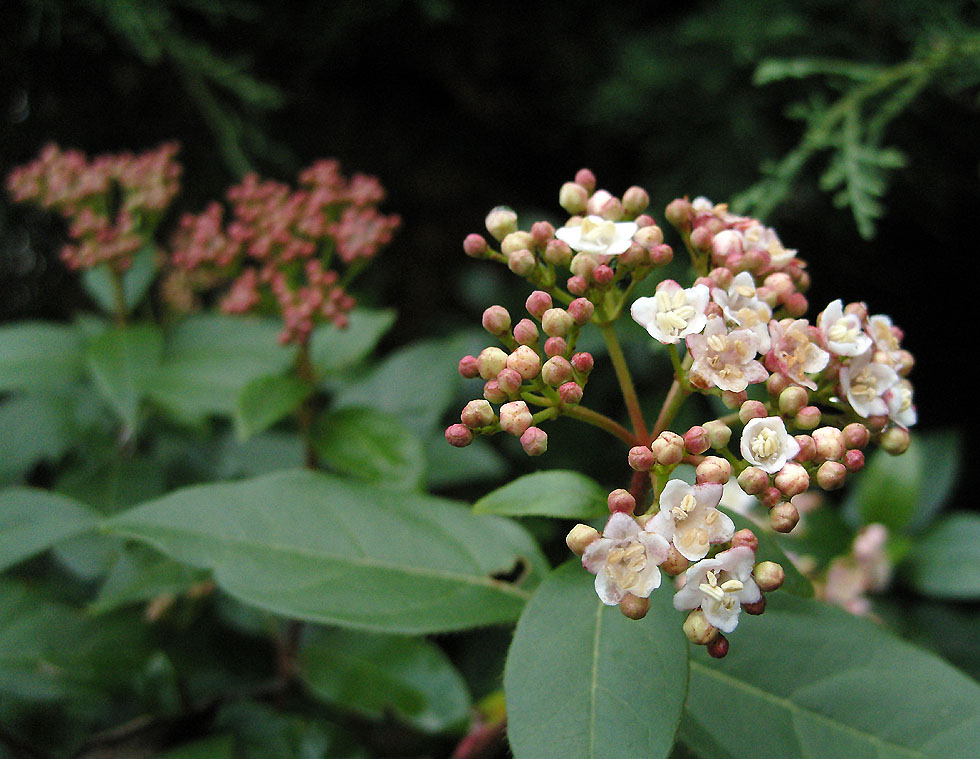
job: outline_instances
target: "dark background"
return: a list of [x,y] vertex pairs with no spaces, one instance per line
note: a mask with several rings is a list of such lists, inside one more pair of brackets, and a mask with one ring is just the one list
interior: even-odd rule
[[[521,212],[524,223],[558,215],[557,188],[585,165],[616,195],[635,183],[650,190],[655,219],[672,197],[704,194],[719,202],[759,180],[762,162],[776,160],[799,143],[803,126],[786,115],[790,104],[834,94],[816,78],[756,86],[751,78],[759,62],[770,57],[828,57],[890,65],[908,59],[936,25],[976,25],[976,2],[707,2],[604,5],[574,0],[558,3],[470,3],[436,0],[246,3],[7,0],[0,11],[0,174],[31,159],[48,140],[94,153],[147,149],[172,138],[182,143],[183,189],[174,211],[197,211],[249,169],[286,181],[317,157],[336,156],[346,170],[376,174],[390,192],[385,208],[405,220],[395,240],[361,281],[361,299],[396,306],[401,317],[384,348],[478,322],[480,312],[514,282],[489,265],[466,260],[460,245],[467,232],[480,231],[486,211],[502,202]],[[887,313],[906,330],[906,345],[918,358],[913,375],[921,430],[962,428],[973,414],[971,343],[966,313],[975,267],[980,150],[976,84],[968,78],[926,88],[891,125],[885,141],[904,150],[908,166],[893,173],[875,238],[861,239],[849,210],[836,208],[817,183],[827,157],[818,155],[800,176],[792,195],[765,219],[810,263],[812,318],[831,299],[866,300],[872,313]],[[74,278],[57,261],[59,229],[45,216],[3,201],[0,214],[0,320],[66,317],[86,304]]]

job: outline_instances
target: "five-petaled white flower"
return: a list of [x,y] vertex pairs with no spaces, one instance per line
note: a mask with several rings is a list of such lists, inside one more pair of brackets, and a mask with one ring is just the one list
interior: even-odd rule
[[582,556],[582,564],[587,570],[596,575],[595,588],[600,600],[607,605],[617,605],[628,593],[644,599],[661,584],[659,565],[668,557],[669,545],[664,537],[642,526],[632,517],[620,511],[611,515],[601,536],[588,546]]
[[759,339],[758,352],[765,354],[770,348],[769,322],[772,315],[772,308],[758,297],[754,280],[750,272],[740,272],[733,279],[727,290],[716,288],[711,290],[712,300],[721,307],[726,320],[736,326],[752,330]]
[[[899,376],[893,368],[885,364],[872,361],[870,352],[853,360],[841,368],[839,376],[841,386],[850,404],[856,413],[863,417],[888,415],[890,410],[888,401],[884,397],[899,381]],[[901,411],[901,404],[895,409]],[[910,394],[907,400],[911,401]]]
[[841,356],[858,356],[867,352],[872,347],[872,339],[864,330],[860,319],[856,314],[844,314],[842,299],[836,299],[828,305],[818,317],[817,324],[826,345],[832,353]]
[[648,528],[671,540],[679,553],[690,561],[701,560],[707,553],[711,543],[720,543],[731,539],[734,533],[734,524],[728,516],[716,508],[724,490],[723,485],[714,483],[690,485],[676,478],[668,482],[660,495],[660,511],[648,522]]
[[631,317],[647,330],[649,334],[660,342],[666,344],[675,344],[688,335],[698,333],[704,329],[707,319],[705,312],[710,296],[708,288],[701,283],[685,290],[677,281],[667,279],[659,283],[654,297],[640,297],[631,305]]
[[740,449],[743,458],[752,465],[760,468],[770,474],[776,473],[800,451],[800,446],[794,437],[787,432],[782,418],[777,417],[754,418],[745,425],[741,436]]
[[779,371],[798,384],[815,391],[818,385],[807,375],[822,371],[829,364],[830,354],[819,347],[815,341],[815,328],[811,327],[806,319],[784,319],[780,321],[772,320],[769,324],[771,343],[770,355]]
[[555,237],[566,243],[573,249],[580,252],[608,255],[618,255],[627,251],[631,246],[633,236],[639,228],[635,222],[614,222],[595,215],[588,215],[582,219],[580,224],[561,227],[555,231]]
[[729,332],[722,317],[713,316],[708,319],[703,334],[693,334],[686,337],[687,347],[693,358],[690,374],[691,383],[704,389],[713,387],[738,393],[745,390],[748,384],[764,382],[770,375],[756,358],[759,342],[757,335],[749,329],[740,329]]
[[686,571],[684,587],[676,593],[673,599],[674,607],[679,610],[689,610],[701,607],[707,621],[724,633],[731,633],[737,627],[741,605],[745,603],[755,603],[763,597],[752,576],[754,552],[746,546],[737,546],[717,554],[714,558],[702,560]]

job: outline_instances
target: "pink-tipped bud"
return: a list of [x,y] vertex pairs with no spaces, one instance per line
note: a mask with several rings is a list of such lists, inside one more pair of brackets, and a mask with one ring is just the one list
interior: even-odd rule
[[589,352],[580,352],[573,355],[571,359],[572,365],[576,372],[582,375],[586,375],[590,374],[594,367],[594,358]]
[[508,234],[501,242],[501,252],[507,256],[522,250],[530,250],[533,246],[533,240],[529,232],[522,231],[518,231]]
[[468,402],[461,413],[461,422],[469,428],[476,429],[492,425],[498,420],[489,402],[485,400],[478,399]]
[[707,456],[697,465],[696,472],[696,482],[699,484],[708,483],[725,484],[731,479],[731,465],[729,461],[723,458],[715,456]]
[[530,426],[520,437],[520,442],[525,453],[529,456],[538,456],[543,454],[547,451],[548,437],[547,433],[538,427]]
[[815,444],[814,462],[837,461],[842,458],[846,450],[844,438],[842,431],[834,427],[825,426],[814,430],[811,434]]
[[773,530],[779,533],[786,534],[792,531],[798,523],[800,518],[799,512],[793,504],[789,502],[782,502],[773,507],[769,512],[770,524]]
[[524,380],[528,380],[533,379],[539,375],[541,370],[541,359],[537,351],[526,345],[520,345],[507,357],[507,367],[518,372]]
[[701,609],[696,609],[688,615],[683,625],[683,631],[690,642],[695,645],[708,645],[720,635],[719,631],[708,621]]
[[591,253],[579,252],[573,257],[570,266],[570,270],[573,275],[581,277],[587,280],[591,279],[593,271],[599,264],[597,257]]
[[619,489],[611,491],[607,498],[607,504],[610,512],[613,513],[621,512],[627,514],[631,514],[635,511],[636,503],[635,499],[626,489]]
[[507,266],[515,274],[522,277],[528,276],[535,270],[536,264],[536,259],[533,253],[527,249],[519,249],[508,254]]
[[497,305],[493,305],[484,310],[482,317],[482,325],[486,331],[495,336],[499,336],[509,331],[512,322],[509,312],[503,306]]
[[816,453],[816,447],[813,438],[808,435],[801,434],[793,437],[801,448],[794,458],[795,461],[803,463],[812,461]]
[[484,349],[477,358],[477,365],[479,376],[485,380],[489,380],[495,378],[500,371],[506,367],[508,354],[499,348],[491,346]]
[[566,337],[571,330],[575,323],[573,317],[564,308],[549,308],[542,316],[542,328],[545,333],[550,336]]
[[490,211],[485,220],[486,228],[491,235],[499,241],[504,239],[507,235],[512,233],[517,230],[517,214],[511,209],[505,206],[498,206]]
[[727,290],[733,281],[733,273],[725,267],[719,267],[710,271],[708,277],[712,282],[714,287],[722,288]]
[[554,239],[549,242],[545,248],[544,257],[547,262],[553,265],[566,267],[569,265],[573,255],[573,251],[568,244],[560,240]]
[[534,322],[529,319],[522,319],[514,328],[513,335],[516,342],[521,345],[531,346],[537,343],[539,336],[538,329]]
[[749,548],[753,553],[757,552],[759,543],[757,537],[752,530],[745,528],[735,532],[731,540],[731,548],[742,546]]
[[634,620],[639,620],[646,616],[649,611],[651,604],[649,597],[638,597],[630,593],[626,593],[619,603],[618,606],[622,614],[628,618]]
[[545,341],[544,348],[545,355],[550,358],[551,357],[560,356],[564,355],[567,350],[567,341],[561,337],[550,337]]
[[554,238],[555,229],[552,224],[546,221],[538,221],[533,224],[530,231],[531,236],[535,245],[539,248],[545,248],[550,240]]
[[566,282],[566,288],[572,295],[583,296],[587,293],[589,287],[589,283],[587,279],[581,276],[571,276]]
[[862,451],[855,449],[851,449],[846,452],[843,458],[842,462],[849,473],[854,473],[859,471],[864,467],[865,461],[865,457]]
[[781,391],[778,395],[778,406],[781,413],[790,416],[794,416],[809,404],[809,395],[806,389],[797,385],[790,385]]
[[692,230],[690,237],[690,244],[694,249],[703,253],[709,251],[711,247],[711,243],[713,236],[710,230],[703,226],[700,226]]
[[458,371],[463,378],[472,379],[480,376],[477,357],[470,355],[468,355],[459,360],[458,367]]
[[679,198],[670,202],[665,209],[665,217],[669,223],[679,230],[683,230],[689,227],[692,218],[694,214],[692,204],[685,198]]
[[745,469],[738,475],[737,480],[739,485],[744,492],[749,495],[757,495],[770,486],[769,476],[765,471],[758,467],[750,466]]
[[739,407],[747,401],[747,392],[743,390],[739,392],[724,390],[721,394],[721,399],[726,408],[731,409],[741,408]]
[[584,213],[588,199],[589,191],[583,186],[575,182],[566,182],[561,187],[559,193],[559,205],[567,212],[571,215],[575,215]]
[[624,209],[620,200],[615,197],[609,197],[601,204],[597,210],[597,215],[607,220],[616,222],[621,220],[624,216]]
[[719,450],[725,448],[731,439],[732,431],[730,427],[720,420],[712,420],[702,425],[708,436],[710,447]]
[[573,371],[571,364],[568,360],[561,356],[555,356],[547,360],[541,368],[541,379],[548,385],[554,387],[558,387],[572,379]]
[[746,424],[753,419],[758,418],[764,418],[768,416],[768,412],[765,406],[762,402],[754,400],[747,400],[740,406],[738,414],[742,424]]
[[811,430],[816,428],[821,423],[821,413],[818,407],[810,405],[802,408],[794,417],[794,425],[801,429]]
[[787,499],[806,491],[809,487],[810,481],[809,476],[805,468],[797,463],[789,462],[774,476],[774,485]]
[[651,445],[651,449],[656,457],[658,463],[664,466],[673,466],[680,463],[685,455],[684,444],[684,439],[679,435],[670,431],[664,431],[655,439]]
[[846,478],[847,471],[844,465],[835,461],[826,461],[818,468],[816,476],[818,485],[824,490],[829,491],[836,490],[843,486]]
[[463,245],[464,253],[468,256],[474,258],[481,258],[485,257],[488,251],[488,244],[483,236],[475,233],[470,233],[464,240]]
[[850,423],[843,428],[843,432],[845,444],[848,449],[864,449],[870,441],[870,432],[864,424],[858,423]]
[[632,217],[636,216],[644,212],[649,205],[650,201],[649,195],[644,188],[637,186],[630,186],[623,195],[622,200],[622,204],[625,211]]
[[611,267],[605,264],[601,264],[592,271],[592,280],[598,285],[607,285],[612,282],[615,276],[615,273]]
[[648,251],[663,243],[664,239],[662,229],[655,225],[651,225],[640,228],[633,236],[633,241]]
[[771,509],[781,503],[783,496],[780,490],[774,486],[769,485],[757,494],[757,497],[764,507],[768,509]]
[[742,255],[743,251],[742,239],[740,234],[736,230],[727,229],[721,231],[714,236],[711,241],[711,246],[714,258],[718,260],[724,260],[733,255]]
[[519,372],[515,369],[510,367],[506,367],[497,374],[496,381],[499,390],[507,395],[507,397],[512,398],[517,396],[523,384],[523,378]]
[[628,462],[630,467],[636,471],[649,471],[656,465],[656,458],[650,447],[644,446],[635,446],[628,452]]
[[671,263],[673,259],[673,249],[668,244],[661,244],[653,247],[650,251],[650,263],[654,266],[665,266]]
[[905,452],[908,448],[910,444],[910,436],[908,430],[896,426],[892,426],[883,433],[879,441],[881,448],[891,455],[899,455]]
[[602,209],[608,201],[613,198],[612,194],[608,191],[603,189],[593,191],[587,203],[586,210],[589,215],[600,215]]
[[574,179],[575,182],[585,188],[588,193],[594,192],[596,185],[596,178],[593,172],[585,167],[576,172]]
[[502,430],[516,437],[522,436],[527,429],[533,424],[532,416],[525,402],[523,401],[512,401],[502,405],[499,410],[500,426]]
[[691,454],[698,455],[705,452],[710,446],[710,442],[708,434],[704,428],[696,425],[690,428],[684,435],[684,445],[687,452]]
[[473,434],[469,427],[460,423],[451,425],[445,430],[445,437],[448,443],[455,447],[464,447],[469,445],[473,439]]
[[567,405],[576,405],[581,402],[583,395],[583,388],[575,382],[566,382],[559,387],[559,398],[562,404]]
[[586,298],[579,297],[573,300],[568,306],[568,311],[575,323],[581,326],[585,324],[592,318],[595,308],[594,304]]
[[709,655],[714,658],[719,659],[724,658],[728,653],[730,646],[728,639],[724,635],[719,632],[717,636],[712,641],[707,644],[706,649]]
[[802,317],[808,311],[808,301],[804,294],[800,292],[795,292],[786,300],[785,305],[786,310],[789,315],[794,318]]
[[507,401],[510,395],[500,388],[497,380],[493,379],[486,382],[484,386],[483,394],[484,398],[491,403],[499,404]]
[[672,542],[668,545],[668,555],[664,562],[660,565],[661,570],[671,577],[677,576],[688,569],[691,562],[678,551]]
[[545,312],[553,306],[552,297],[547,292],[540,290],[534,290],[528,297],[525,304],[528,313],[539,320]]
[[581,556],[590,544],[600,537],[600,533],[594,528],[588,525],[580,523],[574,526],[569,532],[566,537],[566,544],[571,551],[575,554]]
[[775,562],[769,561],[763,561],[755,566],[753,572],[753,576],[758,587],[764,592],[772,592],[779,589],[782,585],[785,579],[785,572],[781,565]]

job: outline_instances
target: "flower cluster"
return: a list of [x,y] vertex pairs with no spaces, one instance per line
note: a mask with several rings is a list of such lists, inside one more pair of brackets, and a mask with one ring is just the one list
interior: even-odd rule
[[46,209],[55,211],[66,219],[71,242],[62,249],[61,257],[71,269],[88,269],[106,262],[117,274],[129,268],[134,254],[149,242],[157,225],[179,189],[180,166],[174,159],[179,147],[175,143],[165,143],[157,148],[137,155],[129,153],[98,156],[90,161],[82,151],[64,150],[53,144],[47,145],[33,162],[13,170],[7,179],[7,187],[15,201],[35,203]]
[[[634,297],[635,286],[674,258],[660,228],[646,212],[648,194],[635,186],[619,197],[597,188],[593,173],[583,169],[559,191],[559,203],[571,216],[559,229],[542,220],[521,232],[515,212],[498,206],[486,218],[487,231],[500,243],[498,251],[482,235],[470,234],[463,243],[467,255],[501,262],[536,288],[525,304],[530,317],[514,324],[505,308],[493,305],[483,313],[483,326],[502,343],[459,361],[461,375],[484,380],[483,398],[469,402],[445,435],[452,445],[468,445],[476,435],[505,431],[519,437],[528,455],[545,453],[548,437],[539,424],[562,414],[599,426],[629,444],[630,488],[609,494],[610,519],[602,532],[577,524],[566,542],[594,575],[598,598],[633,618],[643,617],[663,571],[678,578],[674,607],[691,612],[684,626],[689,638],[723,657],[741,610],[762,614],[766,593],[781,586],[784,570],[772,561],[755,562],[758,538],[749,530],[735,531],[734,521],[718,508],[727,485],[755,498],[770,511],[767,528],[787,534],[801,519],[793,500],[815,485],[832,491],[864,466],[864,450],[873,443],[896,455],[909,447],[909,428],[917,420],[908,376],[914,359],[901,345],[902,333],[886,315],[870,315],[865,303],[830,302],[812,323],[806,317],[810,280],[805,261],[783,244],[774,230],[704,198],[674,200],[664,214],[681,236],[696,277],[689,285],[662,276],[650,296]],[[653,431],[647,427],[611,324],[626,312],[669,352],[674,369],[673,383]],[[633,430],[579,404],[594,358],[574,349],[580,330],[587,324],[597,326],[608,346]],[[694,394],[714,396],[731,412],[678,433],[668,429],[685,399]],[[681,463],[697,467],[693,486],[673,476]]]
[[[184,215],[172,242],[172,262],[175,272],[165,287],[172,302],[186,307],[192,304],[191,291],[229,283],[220,305],[228,313],[244,313],[268,307],[279,311],[284,319],[281,342],[305,343],[317,322],[328,322],[344,327],[355,302],[345,289],[353,277],[389,241],[400,222],[399,216],[382,214],[377,207],[384,198],[384,190],[375,178],[359,174],[347,179],[335,160],[320,160],[299,173],[299,189],[250,174],[227,192],[229,214],[221,203],[213,202],[199,215]],[[342,264],[343,274],[334,263]]]

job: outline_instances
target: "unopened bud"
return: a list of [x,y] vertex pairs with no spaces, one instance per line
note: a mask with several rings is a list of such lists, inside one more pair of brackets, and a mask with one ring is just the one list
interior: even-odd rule
[[523,379],[528,380],[537,377],[541,370],[541,358],[536,350],[526,345],[520,345],[507,357],[507,368],[513,369],[518,372]]
[[455,447],[464,447],[469,445],[473,439],[473,434],[469,427],[463,424],[459,423],[448,426],[445,432],[445,437],[448,443]]
[[563,356],[567,350],[567,341],[561,337],[549,337],[544,344],[544,352],[547,357]]
[[732,431],[730,427],[720,420],[712,420],[704,424],[703,427],[708,436],[710,447],[719,450],[727,447],[732,435]]
[[731,548],[742,546],[749,548],[754,554],[758,549],[758,539],[752,530],[745,528],[734,533],[731,540]]
[[530,233],[535,245],[539,248],[545,248],[550,240],[554,238],[555,229],[552,224],[546,221],[538,221],[533,224],[531,228]]
[[615,513],[620,512],[628,514],[632,514],[635,509],[636,503],[635,499],[630,492],[624,489],[618,489],[609,493],[607,500],[607,504],[610,512]]
[[758,601],[751,603],[744,603],[741,605],[743,610],[748,614],[753,615],[760,615],[764,613],[766,606],[766,600],[763,595]]
[[579,252],[573,257],[570,265],[570,269],[573,275],[581,277],[587,280],[591,279],[593,270],[600,264],[595,255],[585,252]]
[[564,308],[550,308],[542,315],[542,329],[547,335],[564,337],[568,335],[574,324],[574,319]]
[[663,572],[672,577],[676,576],[687,570],[690,566],[690,561],[678,551],[672,542],[668,544],[668,554],[666,559],[661,563],[660,567]]
[[838,428],[826,426],[815,430],[811,433],[815,446],[815,461],[820,462],[829,460],[836,461],[842,458],[846,450],[843,433]]
[[519,276],[524,277],[533,272],[536,266],[536,259],[533,253],[527,249],[519,249],[508,254],[507,266],[515,274]]
[[762,491],[757,494],[757,497],[764,507],[771,510],[773,508],[782,502],[783,495],[779,489],[774,486],[767,486]]
[[769,512],[770,526],[777,532],[785,534],[791,532],[799,522],[800,516],[798,511],[792,503],[788,502],[782,502],[773,507]]
[[480,376],[478,365],[478,361],[476,357],[471,355],[468,355],[459,360],[458,367],[458,371],[463,378],[472,379]]
[[576,172],[574,179],[576,183],[584,187],[588,193],[592,193],[595,189],[596,185],[596,178],[593,172],[585,167]]
[[561,240],[553,239],[547,245],[544,253],[544,257],[547,262],[553,265],[567,267],[569,264],[573,255],[573,251],[568,244]]
[[690,642],[696,645],[707,645],[717,638],[720,633],[707,619],[701,609],[695,609],[688,616],[683,625],[683,631]]
[[482,318],[482,324],[485,330],[491,334],[496,336],[500,336],[509,331],[511,324],[511,318],[506,308],[499,305],[489,306],[483,313]]
[[588,292],[589,286],[589,282],[585,277],[579,276],[570,276],[566,282],[566,289],[572,294],[579,296],[583,296]]
[[575,371],[583,375],[588,375],[594,367],[594,358],[589,352],[580,352],[572,355],[571,362]]
[[588,190],[580,184],[573,182],[567,182],[562,185],[559,194],[559,205],[567,212],[571,215],[582,214],[586,209],[586,205],[588,198]]
[[665,209],[665,217],[669,223],[679,230],[684,230],[689,226],[690,220],[694,213],[692,205],[686,198],[679,198],[670,202]]
[[646,446],[635,446],[628,452],[628,461],[631,468],[636,471],[648,471],[653,468],[656,463],[656,458],[651,449]]
[[499,413],[501,429],[519,438],[532,424],[532,416],[525,402],[523,401],[514,401],[503,404],[500,408]]
[[707,456],[697,465],[696,472],[696,480],[697,484],[712,483],[724,485],[731,479],[731,465],[729,461],[723,458],[715,456]]
[[619,608],[622,614],[630,619],[637,620],[641,619],[646,616],[650,608],[651,604],[649,597],[640,598],[630,593],[626,593],[619,603]]
[[711,245],[714,256],[719,260],[724,260],[733,255],[741,255],[743,252],[743,248],[741,235],[735,230],[727,229],[719,232],[712,238]]
[[655,247],[662,244],[664,240],[662,229],[655,225],[650,225],[639,229],[634,235],[633,240],[642,247],[648,250],[652,250]]
[[630,186],[623,195],[622,200],[623,207],[630,216],[634,217],[642,213],[649,205],[650,199],[646,190],[638,186]]
[[520,437],[520,442],[526,454],[530,456],[537,456],[541,455],[547,451],[548,437],[547,433],[538,427],[530,426]]
[[492,407],[489,402],[485,400],[478,399],[471,401],[466,405],[461,413],[461,420],[463,424],[472,429],[481,428],[494,424],[497,419]]
[[717,659],[724,658],[728,653],[730,645],[728,640],[723,634],[719,633],[712,641],[707,644],[706,649],[710,656]]
[[738,414],[741,422],[746,424],[753,419],[758,418],[764,418],[768,416],[768,412],[765,406],[762,402],[755,400],[748,400],[741,404]]
[[800,448],[793,460],[803,463],[813,460],[816,454],[816,446],[813,438],[809,435],[800,434],[793,436]]
[[710,447],[710,443],[708,435],[704,428],[700,426],[693,426],[684,434],[684,446],[688,453],[698,455],[705,452]]
[[771,592],[780,588],[785,580],[785,572],[780,564],[770,561],[763,561],[756,565],[753,571],[753,576],[757,585],[762,592]]
[[726,408],[731,409],[736,409],[746,402],[747,398],[747,392],[743,390],[738,392],[733,391],[723,390],[720,397]]
[[590,544],[600,537],[600,533],[594,528],[588,525],[580,523],[574,526],[566,536],[566,544],[571,551],[575,554],[581,556]]
[[611,267],[604,264],[599,264],[592,272],[592,280],[598,285],[607,285],[612,282],[615,276],[615,273]]
[[670,431],[664,431],[651,443],[651,448],[659,464],[666,466],[673,466],[680,463],[685,455],[684,448],[684,439],[679,435]]
[[863,451],[852,449],[846,452],[843,458],[842,462],[849,473],[854,473],[859,471],[864,467],[865,461],[865,457]]
[[806,389],[797,385],[790,385],[781,391],[778,396],[778,406],[780,412],[789,416],[794,416],[804,408],[809,402],[809,395]]
[[843,432],[845,444],[848,449],[864,449],[870,441],[870,432],[864,424],[858,423],[850,423],[843,428]]
[[563,383],[559,388],[559,398],[562,404],[567,405],[576,405],[581,402],[583,395],[583,388],[574,381]]
[[796,318],[802,317],[806,313],[809,307],[806,296],[800,292],[794,292],[784,303],[787,312],[791,317]]
[[810,405],[804,407],[798,411],[794,418],[794,423],[798,428],[810,430],[814,429],[820,424],[821,418],[821,413],[818,407]]
[[537,343],[539,335],[537,327],[534,322],[529,319],[522,319],[514,328],[513,333],[515,341],[519,344],[530,346]]
[[905,452],[908,448],[910,444],[910,436],[908,430],[893,425],[884,432],[881,437],[879,443],[883,450],[892,455],[899,455]]
[[654,246],[649,252],[650,263],[654,266],[665,266],[671,263],[673,259],[673,251],[670,245],[664,244]]
[[806,491],[809,487],[810,482],[808,473],[804,467],[797,463],[789,462],[774,476],[774,484],[787,499]]
[[568,312],[576,323],[580,326],[584,325],[591,319],[595,309],[594,304],[586,298],[575,298],[568,306]]
[[474,258],[482,258],[487,254],[488,248],[488,244],[483,236],[475,233],[470,233],[464,240],[463,245],[464,253],[468,256]]
[[527,312],[536,318],[540,319],[545,312],[552,307],[553,303],[552,299],[549,293],[541,290],[534,290],[528,297],[525,304]]
[[765,490],[770,484],[769,475],[762,468],[751,466],[745,469],[738,475],[737,480],[739,485],[744,492],[749,495],[757,495]]
[[477,367],[480,377],[486,380],[493,379],[502,369],[506,367],[508,354],[501,349],[496,347],[489,347],[482,350],[477,359]]
[[516,369],[510,367],[506,367],[498,373],[496,379],[497,385],[500,391],[504,393],[509,397],[515,397],[519,392],[523,384],[524,379]]
[[511,208],[504,206],[498,206],[490,211],[485,220],[486,227],[490,234],[498,240],[503,240],[507,235],[517,230],[517,215]]
[[570,362],[562,356],[555,356],[547,360],[541,368],[541,378],[548,386],[557,387],[571,380],[573,372]]
[[501,252],[505,255],[509,256],[513,253],[523,250],[530,250],[533,246],[533,240],[529,232],[517,231],[509,234],[501,241]]
[[824,490],[829,491],[836,490],[843,486],[846,478],[847,471],[844,465],[835,461],[825,461],[818,469],[816,475],[818,485]]
[[499,387],[498,380],[494,379],[486,382],[484,386],[483,395],[488,402],[498,404],[507,401],[510,395]]

